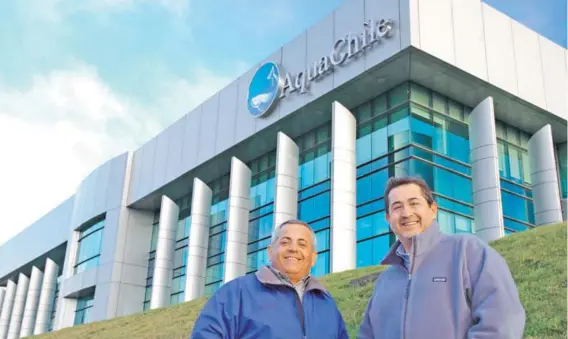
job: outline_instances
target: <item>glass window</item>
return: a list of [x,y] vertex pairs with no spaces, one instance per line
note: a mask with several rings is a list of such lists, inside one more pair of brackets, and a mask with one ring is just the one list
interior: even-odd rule
[[412,159],[410,162],[411,175],[420,176],[427,182],[434,192],[438,193],[451,198],[470,204],[472,203],[472,188],[471,179],[469,178],[436,166],[433,166],[427,163],[417,159]]
[[371,160],[371,136],[370,134],[372,130],[372,123],[367,123],[357,128],[358,139],[356,141],[356,152],[357,164],[361,164],[367,162]]
[[423,146],[432,150],[433,146],[434,132],[434,128],[431,121],[426,120],[422,117],[412,117],[411,120],[412,142]]
[[518,183],[522,183],[521,168],[521,161],[518,149],[510,146],[508,151],[509,159],[509,165],[510,173],[509,179],[513,180],[513,181]]
[[314,146],[315,144],[315,131],[311,131],[307,133],[306,134],[304,137],[304,141],[303,146],[304,144],[304,149],[308,149]]
[[390,229],[389,225],[385,218],[385,211],[382,211],[357,219],[357,240],[361,240],[385,233],[388,233]]
[[472,233],[474,229],[473,226],[473,219],[453,213],[452,212],[440,209],[437,216],[437,220],[440,226],[441,231],[448,234],[461,233]]
[[496,131],[496,137],[504,140],[508,139],[506,137],[506,128],[504,124],[500,121],[496,121],[495,123]]
[[317,250],[317,252],[322,252],[326,250],[329,250],[330,240],[330,233],[329,228],[316,232]]
[[507,158],[506,150],[506,146],[502,141],[498,141],[497,144],[498,153],[499,159],[499,166],[500,176],[506,178],[508,178],[508,166],[506,156]]
[[473,231],[472,219],[462,216],[455,214],[455,232],[458,233],[473,233],[474,229]]
[[77,299],[74,321],[74,326],[84,324],[90,323],[92,319],[92,311],[94,303],[94,296],[82,297],[84,298]]
[[[222,281],[224,269],[224,254],[226,242],[226,232],[228,205],[229,176],[228,174],[212,182],[209,186],[214,188],[212,197],[211,216],[211,224],[209,232],[209,236],[208,253],[206,275],[206,283],[205,290],[208,291],[216,290],[210,286]],[[258,169],[260,170],[262,166],[259,161]]]
[[393,135],[393,132],[390,132],[392,130],[398,130],[397,128],[393,127],[393,125],[402,120],[403,120],[409,116],[408,107],[409,106],[404,106],[390,113],[389,115],[389,135]]
[[506,128],[507,138],[506,140],[515,145],[520,145],[520,137],[519,130],[510,125],[507,125]]
[[53,331],[54,321],[55,323],[55,318],[57,310],[57,301],[59,296],[60,284],[60,277],[59,277],[56,282],[55,291],[52,298],[51,303],[50,317],[48,327],[48,332],[49,332]]
[[521,232],[530,229],[530,226],[526,224],[514,221],[510,219],[506,218],[504,218],[504,226],[506,231],[510,231],[512,233],[517,232]]
[[408,117],[408,107],[404,107],[390,114],[390,123],[387,129],[388,131],[388,140],[389,152],[393,151],[402,147],[406,145],[410,142],[410,137],[409,133],[410,127],[410,121]]
[[412,101],[423,105],[427,107],[430,107],[430,91],[426,88],[417,84],[413,83],[411,83],[411,99]]
[[182,292],[170,295],[170,305],[175,305],[184,302],[184,293],[182,290]]
[[432,92],[432,108],[436,111],[440,113],[447,114],[446,103],[446,97],[436,92]]
[[204,290],[204,294],[206,297],[210,297],[221,287],[223,283],[222,281],[218,281],[218,282],[206,285]]
[[315,277],[319,277],[327,274],[330,272],[330,268],[329,251],[327,251],[322,253],[318,253],[317,260],[316,258],[316,263],[313,268],[312,266],[311,274]]
[[150,251],[155,251],[157,247],[158,236],[159,232],[159,224],[154,224],[153,226],[151,242],[150,249]]
[[407,101],[409,92],[408,89],[408,83],[404,83],[392,89],[388,92],[389,108],[392,108]]
[[463,119],[464,122],[468,122],[470,114],[472,110],[472,108],[470,107],[464,106]]
[[448,104],[448,108],[450,117],[451,117],[458,120],[463,121],[463,105],[452,100],[449,100]]
[[388,153],[387,117],[383,116],[374,121],[373,122],[373,132],[371,135],[371,158],[375,159],[379,157]]
[[440,208],[444,208],[444,209],[467,215],[473,216],[473,207],[451,200],[435,195],[434,197],[436,201]]
[[222,264],[219,264],[208,267],[207,266],[206,277],[206,285],[223,280],[224,272],[224,265]]
[[372,105],[373,110],[372,112],[372,116],[374,117],[379,115],[383,113],[387,110],[387,99],[386,94],[382,94],[374,99],[373,98]]
[[413,115],[422,117],[427,121],[431,120],[432,116],[430,110],[421,107],[415,104],[411,104],[411,112]]
[[255,171],[251,171],[251,185],[250,192],[251,210],[255,210],[257,208],[270,203],[274,201],[274,187],[275,165],[275,150],[256,159],[250,163],[252,169],[253,168],[252,164],[258,163],[258,166],[254,166]]
[[189,236],[191,221],[191,217],[189,216],[187,217],[182,219],[178,221],[178,225],[176,235],[176,241],[179,241],[185,238],[188,238]]
[[298,217],[308,223],[319,219],[329,215],[330,213],[330,191],[324,193],[308,199],[299,202],[298,211]]
[[329,145],[322,145],[317,148],[316,153],[316,157],[314,160],[314,182],[317,183],[330,178],[331,170],[331,165],[330,167],[331,159],[331,155],[329,152]]
[[357,213],[356,211],[357,217],[358,217],[369,214],[370,213],[384,209],[385,209],[384,203],[384,199],[379,199],[381,200],[376,200],[367,204],[362,205],[357,207]]
[[439,225],[442,232],[447,234],[451,234],[455,233],[455,227],[454,222],[455,222],[454,218],[454,214],[443,210],[439,210],[438,212],[437,219]]
[[520,145],[522,149],[528,150],[528,142],[530,138],[530,136],[526,133],[521,131],[520,134]]
[[449,155],[449,132],[448,134],[449,125],[448,127],[449,121],[445,118],[435,114],[433,121],[434,126],[435,130],[433,144],[433,149],[439,153]]
[[565,143],[558,146],[558,169],[560,180],[561,197],[564,199],[568,197],[568,171],[567,156],[568,158],[567,149],[567,144]]
[[249,221],[249,242],[253,242],[270,236],[272,231],[272,226],[274,218],[273,217],[273,213],[270,213],[259,218]]
[[80,236],[78,240],[77,254],[76,257],[76,263],[74,267],[74,274],[77,274],[98,266],[102,243],[104,227],[104,219],[103,221],[99,221],[80,232]]
[[328,124],[318,127],[317,132],[317,144],[330,140],[330,126],[331,125]]
[[376,199],[383,196],[384,191],[386,183],[388,179],[388,168],[383,169],[374,173],[361,178],[357,179],[357,190],[356,194],[357,198],[357,205],[363,204],[371,200]]
[[331,169],[330,166],[331,157],[329,151],[330,151],[330,147],[329,143],[325,143],[315,148],[300,154],[300,166],[298,170],[299,182],[299,188],[302,189],[313,185],[329,178]]
[[523,180],[526,184],[530,185],[532,183],[530,171],[530,166],[528,152],[526,151],[522,151],[521,154],[522,171],[523,175]]
[[455,159],[464,163],[470,163],[470,156],[469,131],[467,125],[448,119],[447,120],[447,136],[445,149],[449,152],[444,154],[447,155],[454,159]]
[[520,196],[504,191],[503,190],[501,195],[502,199],[503,211],[504,216],[524,222],[531,223],[531,220],[533,220],[534,216],[529,216],[534,213],[532,211],[532,201],[529,207],[529,200]]
[[371,104],[370,102],[366,102],[360,106],[355,110],[356,114],[357,121],[362,122],[369,120],[371,117]]
[[247,256],[247,273],[253,272],[257,270],[261,267],[265,265],[269,264],[270,260],[269,261],[267,249],[264,249],[253,253],[249,253]]
[[357,259],[357,268],[375,265],[379,264],[381,260],[385,257],[393,241],[390,240],[394,237],[390,234],[386,234],[381,236],[373,238],[363,241],[357,243],[356,255]]

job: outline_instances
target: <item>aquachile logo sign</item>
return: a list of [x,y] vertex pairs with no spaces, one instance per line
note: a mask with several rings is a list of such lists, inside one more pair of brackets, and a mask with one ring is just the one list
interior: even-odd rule
[[370,20],[363,23],[363,31],[358,34],[349,33],[335,42],[329,55],[325,55],[313,62],[311,66],[304,70],[295,74],[284,72],[282,67],[271,61],[265,63],[258,68],[250,81],[247,99],[248,112],[255,117],[264,116],[273,109],[278,100],[293,92],[308,93],[310,83],[324,78],[336,68],[341,66],[348,60],[364,53],[373,46],[390,37],[393,29],[393,21],[389,19],[383,19],[378,21]]

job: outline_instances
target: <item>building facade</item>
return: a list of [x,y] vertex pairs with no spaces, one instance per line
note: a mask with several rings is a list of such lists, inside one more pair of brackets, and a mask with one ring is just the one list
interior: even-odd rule
[[273,226],[293,217],[309,222],[316,231],[318,258],[312,273],[317,276],[378,264],[396,238],[386,222],[383,194],[389,176],[422,176],[433,189],[439,208],[437,219],[445,233],[472,233],[487,241],[566,219],[568,51],[477,0],[347,0],[342,6],[136,150],[116,156],[93,171],[69,199],[0,247],[0,339],[17,338],[176,304],[213,294],[223,283],[254,271],[269,262],[267,251]]

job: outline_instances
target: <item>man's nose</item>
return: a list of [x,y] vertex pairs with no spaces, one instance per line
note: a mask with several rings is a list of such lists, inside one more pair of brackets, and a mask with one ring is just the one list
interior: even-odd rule
[[403,205],[402,208],[402,216],[405,217],[409,216],[410,214],[410,210],[407,205]]

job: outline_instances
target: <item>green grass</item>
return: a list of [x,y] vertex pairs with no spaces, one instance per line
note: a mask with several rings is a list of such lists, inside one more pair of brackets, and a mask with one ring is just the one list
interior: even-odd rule
[[[567,273],[567,224],[556,225],[540,227],[536,229],[506,237],[491,244],[507,261],[517,284],[527,315],[527,322],[525,330],[525,338],[566,338],[567,318],[566,295]],[[89,339],[167,339],[188,338],[195,319],[205,301],[205,298],[198,300],[170,307],[75,327],[34,337],[40,339],[70,339],[74,338]],[[351,280],[382,270],[379,265],[330,275],[320,279],[334,296],[343,315],[351,337],[356,337],[357,330],[373,287],[372,281],[357,288],[349,285]]]

